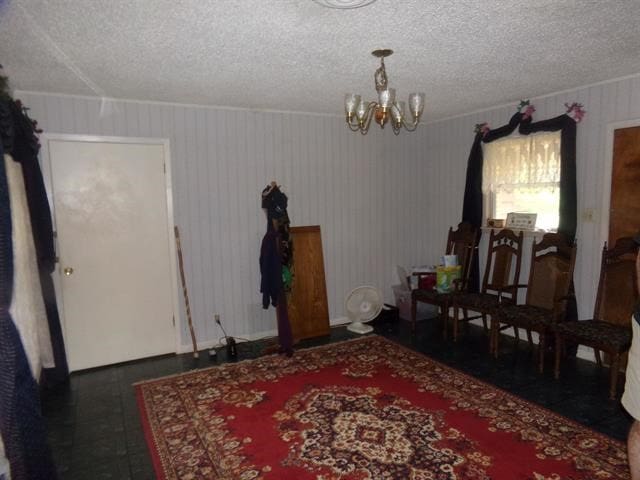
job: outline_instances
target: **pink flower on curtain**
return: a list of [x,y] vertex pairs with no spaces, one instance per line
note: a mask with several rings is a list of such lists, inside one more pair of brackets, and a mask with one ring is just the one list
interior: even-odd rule
[[532,117],[533,113],[537,110],[536,109],[534,105],[528,105],[524,111],[523,114],[523,120],[526,120]]
[[582,104],[575,102],[571,104],[566,103],[564,104],[567,109],[566,114],[572,118],[578,123],[582,120],[586,112],[583,108]]
[[480,133],[484,138],[490,130],[489,124],[486,122],[482,123],[480,123],[475,125],[475,127],[474,131],[476,134]]

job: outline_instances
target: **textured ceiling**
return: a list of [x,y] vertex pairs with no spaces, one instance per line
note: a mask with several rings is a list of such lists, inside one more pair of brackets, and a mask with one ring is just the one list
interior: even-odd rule
[[344,94],[352,91],[374,99],[373,74],[379,63],[369,52],[377,48],[391,48],[396,52],[386,62],[390,84],[403,99],[412,91],[425,91],[427,104],[423,120],[427,121],[640,72],[640,2],[636,0],[605,1],[557,0],[452,1],[448,0],[378,0],[371,5],[351,10],[328,9],[311,0],[0,0],[0,60],[15,89],[260,109],[342,114]]

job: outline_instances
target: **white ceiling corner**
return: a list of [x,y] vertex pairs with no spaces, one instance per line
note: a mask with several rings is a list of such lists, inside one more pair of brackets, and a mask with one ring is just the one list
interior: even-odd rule
[[390,83],[404,99],[412,91],[426,92],[425,122],[437,119],[640,72],[640,1],[607,2],[605,7],[601,1],[517,0],[451,2],[442,0],[380,0],[357,9],[329,9],[311,0],[210,0],[8,0],[0,1],[0,59],[15,89],[244,108],[295,111],[342,115],[344,93],[352,92],[374,99],[373,74],[379,63],[369,52],[377,48],[391,48],[396,53],[385,61]]

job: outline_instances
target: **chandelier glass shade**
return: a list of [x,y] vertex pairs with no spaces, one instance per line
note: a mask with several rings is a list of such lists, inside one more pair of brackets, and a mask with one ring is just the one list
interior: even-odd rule
[[394,133],[398,135],[402,128],[408,131],[414,131],[417,127],[424,109],[425,93],[411,93],[408,98],[409,110],[409,117],[405,112],[406,105],[404,101],[396,101],[396,89],[388,87],[388,80],[384,62],[384,58],[392,54],[392,49],[373,50],[372,54],[380,59],[381,64],[374,74],[375,87],[378,94],[377,101],[366,102],[360,95],[351,93],[345,95],[345,110],[347,126],[354,132],[359,131],[364,135],[368,132],[372,120],[379,124],[382,129],[389,122]]

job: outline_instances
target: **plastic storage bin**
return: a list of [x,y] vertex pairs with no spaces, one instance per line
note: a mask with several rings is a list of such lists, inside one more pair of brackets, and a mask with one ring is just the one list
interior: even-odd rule
[[[399,318],[409,321],[411,320],[411,291],[403,285],[393,285],[392,288],[395,299],[395,304],[399,311],[398,312]],[[416,316],[418,321],[430,318],[435,318],[438,314],[438,310],[437,306],[432,305],[421,302],[417,303],[417,312]]]

